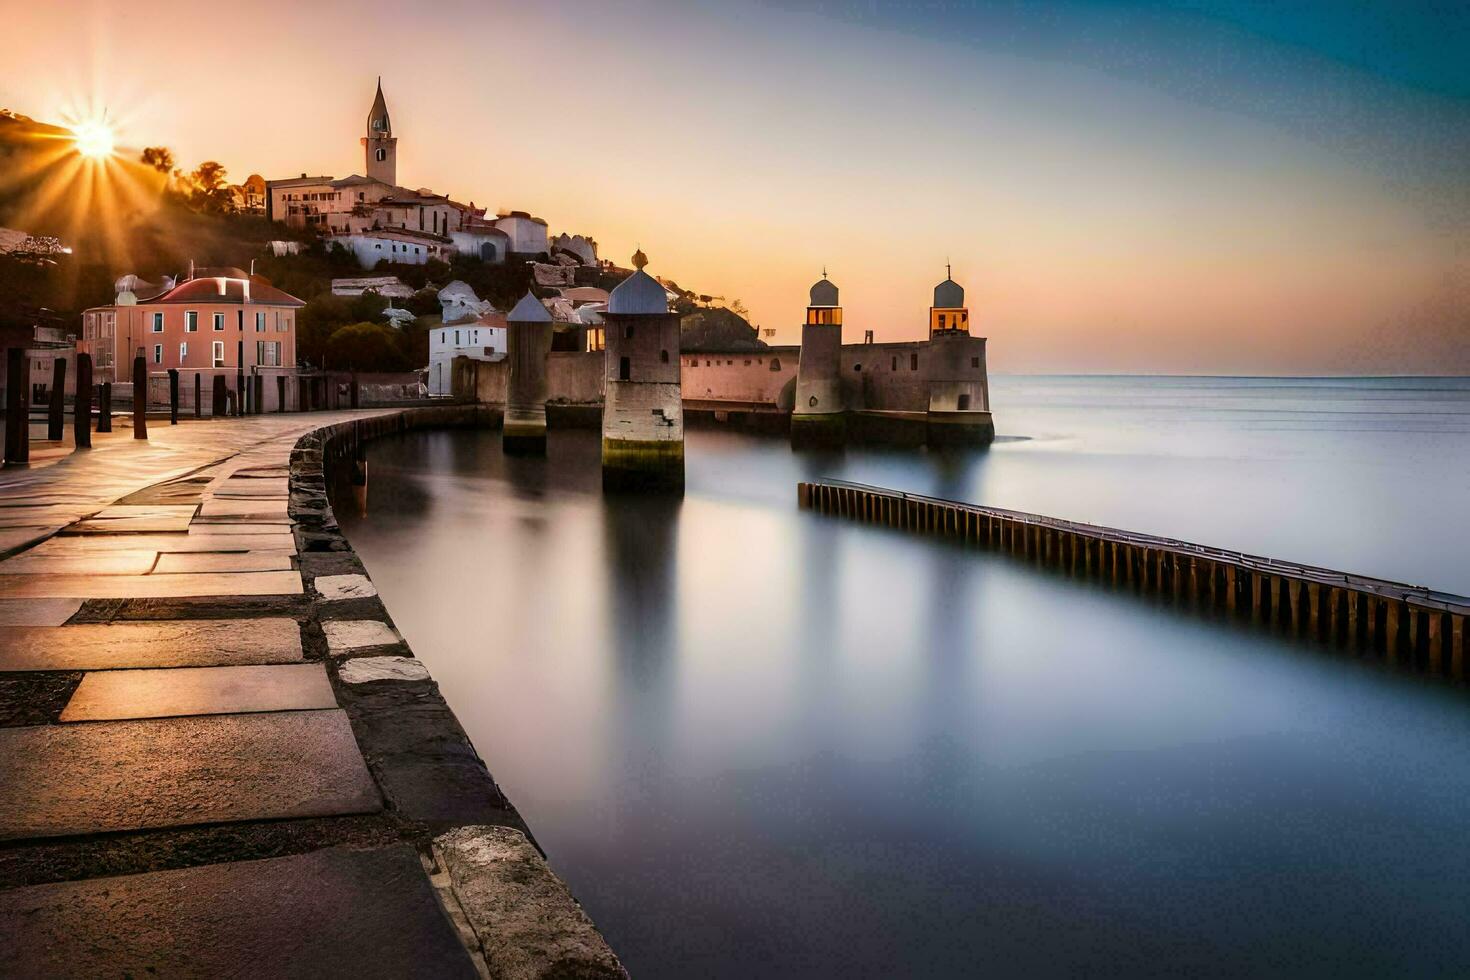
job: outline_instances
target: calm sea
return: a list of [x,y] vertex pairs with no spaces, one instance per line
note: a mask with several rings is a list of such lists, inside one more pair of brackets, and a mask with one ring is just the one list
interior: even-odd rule
[[1470,703],[1463,694],[1324,654],[1319,649],[1036,570],[1012,560],[796,511],[796,481],[831,476],[1105,524],[1470,593],[1470,379],[1000,378],[992,383],[999,441],[986,452],[795,454],[780,440],[713,431],[688,434],[688,495],[680,502],[602,497],[596,432],[553,432],[547,460],[504,458],[497,433],[424,433],[373,445],[367,514],[340,500],[337,512],[396,620],[548,854],[635,976],[1364,975],[1470,973]]

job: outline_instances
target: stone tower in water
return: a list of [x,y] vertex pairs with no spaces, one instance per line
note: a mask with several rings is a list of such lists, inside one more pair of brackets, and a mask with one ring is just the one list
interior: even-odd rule
[[841,373],[842,310],[837,286],[829,280],[824,269],[823,278],[812,286],[802,331],[791,427],[791,439],[794,446],[841,445],[845,440],[845,416],[840,387]]
[[548,394],[547,363],[552,341],[552,318],[543,304],[528,292],[507,315],[507,339],[509,372],[506,410],[503,431],[503,450],[511,454],[544,454],[546,449],[546,405]]
[[931,445],[961,444],[982,445],[994,440],[994,427],[989,409],[985,338],[971,336],[963,288],[950,277],[947,270],[947,278],[936,287],[930,313],[930,340],[926,354],[929,384],[929,401],[927,417],[927,442]]
[[632,257],[636,272],[611,292],[604,315],[606,344],[602,450],[603,483],[605,491],[652,489],[682,493],[684,485],[684,445],[681,384],[680,316],[669,311],[664,287],[644,271],[648,259],[640,250]]

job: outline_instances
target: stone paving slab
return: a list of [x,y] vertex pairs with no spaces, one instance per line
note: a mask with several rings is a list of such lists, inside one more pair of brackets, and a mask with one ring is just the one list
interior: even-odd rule
[[[0,671],[89,670],[297,663],[303,659],[299,626],[293,619],[263,618],[247,620],[196,620],[106,623],[65,626],[19,626],[7,630],[0,646]],[[72,601],[68,618],[81,603]]]
[[320,575],[315,578],[313,584],[317,592],[326,600],[337,600],[373,597],[377,595],[376,588],[366,576],[359,574],[342,574],[338,575]]
[[383,680],[402,681],[421,681],[430,679],[430,675],[425,665],[416,658],[396,656],[360,657],[347,660],[338,668],[338,677],[346,684],[360,684]]
[[104,509],[88,518],[69,525],[60,532],[65,535],[78,534],[114,534],[148,532],[186,531],[196,509],[194,505],[176,506],[154,505],[116,505]]
[[292,569],[290,553],[278,551],[253,551],[235,552],[171,553],[159,555],[156,566],[153,570],[156,574],[177,573],[280,571]]
[[200,517],[245,517],[254,518],[287,517],[288,501],[285,497],[275,497],[236,499],[216,495],[206,499],[200,507]]
[[154,551],[118,550],[105,554],[36,554],[34,549],[0,562],[0,571],[8,575],[25,574],[136,575],[142,575],[152,571],[158,559],[158,553]]
[[345,713],[339,709],[120,721],[0,729],[0,841],[238,821],[375,812],[382,807],[378,791],[364,763]]
[[193,715],[321,709],[338,707],[323,665],[318,662],[269,666],[234,666],[95,671],[87,673],[60,716],[62,722],[133,719]]
[[[166,553],[284,551],[296,553],[295,537],[283,528],[276,528],[276,533],[244,536],[175,533],[120,535],[116,536],[94,535],[52,538],[15,557],[88,555],[139,550]],[[0,563],[0,574],[8,570],[8,563]]]
[[299,573],[295,571],[176,574],[132,576],[42,575],[0,575],[0,598],[64,597],[87,598],[152,598],[302,594],[303,588]]
[[345,620],[341,621],[328,621],[321,624],[330,650],[335,653],[355,649],[375,646],[392,645],[401,642],[401,637],[393,628],[378,620]]
[[[58,627],[72,617],[81,607],[83,600],[76,598],[48,598],[44,599],[0,599],[0,627],[29,626]],[[5,643],[0,643],[0,656],[4,652],[11,638],[8,634]]]
[[244,522],[223,519],[211,520],[199,520],[189,526],[188,533],[192,535],[203,535],[220,537],[229,536],[277,536],[289,532],[294,523],[288,519],[271,522]]
[[0,892],[0,975],[11,977],[143,976],[252,977],[439,977],[473,979],[478,973],[439,907],[415,851],[408,844],[370,850],[332,848],[295,856],[36,886]]

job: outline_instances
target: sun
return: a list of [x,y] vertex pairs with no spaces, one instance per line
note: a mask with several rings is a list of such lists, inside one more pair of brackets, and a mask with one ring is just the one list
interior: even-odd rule
[[72,127],[73,138],[76,150],[83,156],[94,159],[101,159],[111,156],[114,150],[114,135],[110,126],[99,120],[91,120],[78,123]]

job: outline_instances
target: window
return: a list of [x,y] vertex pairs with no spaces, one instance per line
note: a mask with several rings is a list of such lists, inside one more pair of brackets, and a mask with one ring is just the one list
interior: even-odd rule
[[619,380],[626,381],[630,380],[630,358],[626,356],[621,356],[619,362]]
[[[385,161],[386,157],[386,150],[381,148],[380,148],[375,151],[375,159],[379,162]],[[380,124],[377,128],[381,128]]]
[[155,344],[153,348],[153,364],[162,364],[163,358],[163,344]]
[[181,367],[187,359],[188,353],[188,346],[187,342],[181,342],[179,346],[179,360]]
[[[669,363],[669,355],[667,350],[660,350],[660,359],[661,363]],[[746,362],[748,365],[749,361]]]
[[289,316],[277,313],[277,332],[286,332],[290,330],[291,326],[291,320]]
[[980,359],[977,357],[971,357],[971,364],[972,368],[979,368],[980,364]]
[[263,366],[280,366],[280,343],[269,341],[257,341],[257,363]]
[[255,322],[256,332],[265,332],[266,328],[266,314],[262,310],[255,313]]
[[970,395],[967,393],[958,395],[958,411],[965,411],[969,409],[970,405]]
[[781,368],[779,358],[772,358],[769,369],[773,372],[778,372]]
[[213,313],[213,330],[221,332],[225,329],[225,317],[224,313]]
[[378,243],[374,243],[374,249],[377,250],[381,250],[381,244],[379,241]]
[[634,327],[631,323],[624,326],[624,339],[632,339],[634,335]]
[[197,332],[198,326],[198,311],[186,311],[186,332]]
[[942,314],[938,314],[938,324],[937,322],[938,329],[942,330],[945,329],[946,323],[946,319],[945,314],[940,313]]
[[691,359],[690,364],[691,367],[698,367],[698,359]]
[[860,363],[854,364],[854,371],[859,372],[863,369]]
[[914,351],[911,355],[911,370],[918,370],[918,354]]
[[211,347],[211,354],[212,366],[216,368],[221,368],[225,366],[224,353],[224,343],[221,341],[213,341]]
[[460,344],[460,331],[455,329],[454,336],[454,343],[457,348]]
[[164,314],[161,312],[154,312],[152,315],[152,332],[159,333],[163,332],[164,326]]
[[891,369],[893,372],[898,370],[897,366],[898,360],[896,355],[892,358]]

